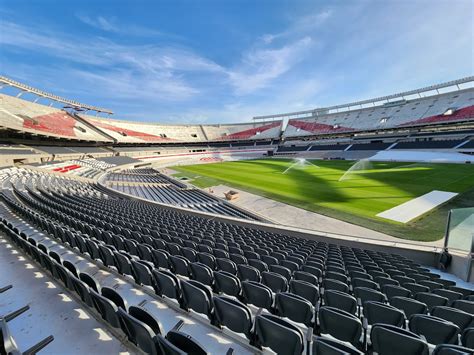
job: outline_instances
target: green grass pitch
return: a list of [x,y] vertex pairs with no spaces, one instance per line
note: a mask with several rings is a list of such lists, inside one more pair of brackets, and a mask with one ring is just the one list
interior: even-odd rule
[[[347,175],[345,180],[338,181],[355,162],[349,161],[329,161],[311,160],[312,165],[297,166],[282,174],[295,161],[291,159],[265,159],[259,160],[231,162],[177,167],[173,168],[181,173],[175,176],[186,176],[193,179],[192,183],[199,187],[207,187],[219,184],[225,184],[296,206],[402,238],[425,241],[437,240],[443,237],[446,220],[449,209],[463,207],[472,207],[474,203],[474,166],[459,164],[445,164],[373,162],[371,167],[365,170],[360,170]],[[455,199],[414,221],[405,224],[389,221],[375,215],[433,190],[439,190],[461,193]]]

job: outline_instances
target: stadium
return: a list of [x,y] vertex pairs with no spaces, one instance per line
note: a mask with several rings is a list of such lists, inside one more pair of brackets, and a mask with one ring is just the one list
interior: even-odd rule
[[291,112],[270,112],[238,121],[173,123],[125,118],[96,101],[92,104],[54,92],[5,72],[0,78],[0,332],[0,354],[227,354],[336,355],[340,354],[419,355],[474,354],[474,76],[466,76],[386,95],[345,102],[343,97],[332,97],[337,104]]

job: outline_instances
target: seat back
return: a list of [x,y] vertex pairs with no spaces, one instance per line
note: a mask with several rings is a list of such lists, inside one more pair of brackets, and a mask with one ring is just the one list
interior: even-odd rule
[[297,355],[301,355],[304,348],[304,339],[302,331],[290,323],[283,320],[275,316],[269,315],[257,315],[255,322],[255,333],[257,345],[261,347],[267,347],[279,354]]
[[152,272],[155,279],[156,288],[156,292],[161,296],[166,296],[166,297],[180,301],[182,296],[180,282],[176,275],[169,271],[163,270],[154,269]]
[[197,355],[208,355],[208,353],[201,344],[200,344],[194,339],[191,336],[181,332],[173,330],[170,330],[165,337],[158,335],[155,338],[155,344],[158,343],[157,345],[160,349],[162,354],[167,355],[186,355],[190,354]]
[[212,294],[210,290],[206,288],[206,286],[197,281],[193,280],[183,281],[181,283],[182,288],[184,305],[188,310],[191,309],[196,312],[207,315],[208,319],[213,323],[213,315]]
[[302,297],[310,302],[314,307],[318,303],[319,297],[319,291],[318,287],[312,284],[305,281],[299,280],[290,280],[290,292]]
[[395,296],[390,299],[390,304],[395,307],[403,311],[407,319],[414,314],[423,314],[427,313],[428,308],[426,304],[424,303],[410,298],[398,296]]
[[117,312],[119,318],[121,330],[127,335],[128,340],[139,347],[143,351],[148,354],[156,355],[157,351],[155,343],[153,339],[156,335],[156,333],[145,322],[141,321],[127,313],[123,308],[119,308]]
[[319,316],[321,333],[330,335],[340,340],[349,342],[355,346],[360,346],[359,340],[362,332],[362,323],[357,317],[350,313],[332,307],[324,306],[320,308]]
[[346,293],[335,290],[327,290],[324,294],[324,305],[328,306],[342,310],[350,313],[355,314],[357,310],[357,300],[352,296]]
[[241,289],[241,284],[239,278],[234,275],[224,271],[218,271],[214,272],[214,276],[215,282],[216,292],[236,297],[240,295]]
[[274,292],[276,293],[280,292],[284,292],[286,291],[288,287],[288,283],[287,279],[283,276],[279,274],[272,272],[263,272],[262,275],[262,282],[267,286]]
[[146,324],[152,329],[155,334],[162,334],[162,328],[158,320],[146,310],[144,308],[136,306],[130,306],[129,309],[129,314],[134,317],[140,321],[145,323]]
[[249,281],[243,281],[241,285],[242,285],[242,296],[246,303],[255,305],[255,306],[263,308],[270,310],[273,304],[273,293],[271,289],[267,286],[263,284],[255,282]]
[[363,353],[351,347],[341,343],[341,342],[322,337],[317,337],[313,342],[313,354],[320,355],[363,355]]
[[242,303],[234,299],[223,296],[214,297],[214,301],[216,321],[219,326],[224,326],[235,332],[244,334],[248,339],[252,338],[251,330],[252,326],[252,315],[250,309]]
[[126,310],[129,308],[125,299],[121,297],[119,293],[113,289],[105,286],[101,288],[101,294],[106,298],[112,301],[117,307],[122,308]]
[[434,350],[433,349],[432,355],[472,355],[473,353],[473,349],[457,345],[447,344],[438,344]]
[[401,327],[405,325],[405,317],[404,312],[400,310],[390,305],[389,305],[374,301],[368,301],[364,303],[363,313],[364,311],[364,316],[367,320],[369,325],[372,325],[378,323],[388,324]]
[[394,355],[407,354],[428,355],[429,353],[428,344],[417,335],[407,330],[395,326],[382,324],[376,324],[372,327],[370,337],[373,348],[376,353],[382,355]]
[[101,295],[92,289],[89,289],[90,296],[94,307],[104,320],[108,322],[112,327],[116,328],[120,328],[119,320],[117,315],[118,307],[109,299]]
[[457,337],[459,333],[459,327],[452,323],[443,319],[432,316],[426,315],[415,314],[410,317],[409,323],[409,327],[411,331],[419,335],[423,335],[428,342],[435,345],[443,343],[453,344],[457,341]]
[[302,323],[310,328],[313,324],[313,320],[315,312],[314,308],[311,303],[302,297],[291,293],[277,293],[275,299],[275,304],[277,311],[280,316],[288,318],[295,322]]
[[460,328],[460,332],[463,332],[465,328],[470,327],[468,326],[474,325],[474,315],[468,313],[461,310],[449,307],[443,306],[440,306],[432,308],[431,315],[451,322],[455,324]]

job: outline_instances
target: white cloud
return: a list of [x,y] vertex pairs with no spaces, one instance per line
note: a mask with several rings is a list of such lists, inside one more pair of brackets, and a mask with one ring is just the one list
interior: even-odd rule
[[251,93],[266,87],[273,80],[279,77],[290,69],[304,57],[306,51],[310,48],[314,41],[309,37],[305,37],[293,43],[276,49],[267,49],[259,48],[251,51],[245,54],[242,61],[242,65],[236,69],[228,72],[231,84],[233,85],[237,94],[242,95]]

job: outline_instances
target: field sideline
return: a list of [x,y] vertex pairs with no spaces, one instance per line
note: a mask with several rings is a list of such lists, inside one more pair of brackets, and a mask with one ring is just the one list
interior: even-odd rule
[[[349,161],[311,161],[303,166],[297,165],[284,173],[295,161],[291,159],[266,159],[258,160],[173,167],[181,173],[174,176],[186,176],[193,179],[192,183],[199,187],[207,187],[220,184],[225,184],[299,207],[405,239],[428,241],[438,240],[443,237],[448,209],[471,206],[474,199],[474,166],[458,164],[396,163],[374,162],[371,167],[348,174],[343,181],[338,181],[355,162]],[[380,218],[375,215],[433,190],[439,190],[461,193],[457,197],[446,204],[420,218],[405,225]]]

